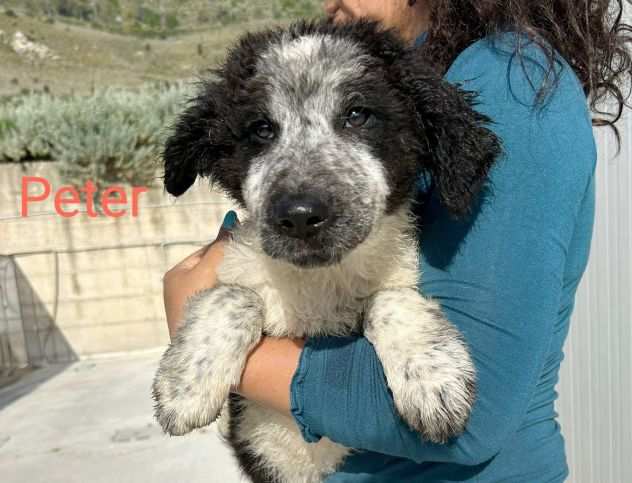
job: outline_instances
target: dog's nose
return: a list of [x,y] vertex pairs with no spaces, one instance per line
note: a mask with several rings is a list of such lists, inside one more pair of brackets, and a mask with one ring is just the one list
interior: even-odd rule
[[326,227],[330,218],[329,210],[326,204],[317,197],[312,195],[303,194],[292,196],[287,195],[280,198],[275,204],[273,210],[274,222],[280,232],[294,238],[305,239],[310,238]]

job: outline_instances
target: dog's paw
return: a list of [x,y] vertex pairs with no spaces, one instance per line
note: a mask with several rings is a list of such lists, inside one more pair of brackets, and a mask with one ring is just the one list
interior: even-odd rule
[[214,422],[229,394],[230,384],[223,374],[218,374],[217,370],[209,356],[196,355],[183,349],[176,344],[172,344],[163,357],[153,383],[152,391],[155,404],[155,417],[165,432],[174,436],[184,435],[196,429],[204,427]]
[[365,335],[375,347],[381,362],[399,414],[410,427],[421,434],[424,439],[438,443],[443,443],[462,432],[469,418],[475,395],[475,369],[466,345],[456,328],[445,318],[436,302],[423,298],[414,288],[384,290],[375,294],[368,307],[365,325]]
[[215,421],[228,397],[232,387],[239,383],[245,362],[250,351],[260,339],[263,316],[263,304],[259,296],[251,290],[236,286],[223,285],[203,292],[191,298],[187,306],[184,324],[163,356],[153,383],[152,390],[155,406],[155,416],[165,432],[172,435],[182,435],[210,424]]
[[397,367],[389,370],[388,384],[392,392],[396,408],[403,420],[414,430],[420,433],[425,440],[436,443],[444,443],[463,432],[470,415],[475,397],[475,370],[466,349],[458,340],[449,343],[453,346],[446,355],[447,348],[443,345],[441,354],[436,354],[432,362],[423,357],[419,358],[412,356],[406,360],[397,362]]

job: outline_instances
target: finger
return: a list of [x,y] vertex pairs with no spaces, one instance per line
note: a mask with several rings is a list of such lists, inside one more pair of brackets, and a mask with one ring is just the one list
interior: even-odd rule
[[217,238],[217,240],[225,240],[230,239],[232,235],[231,232],[232,229],[239,224],[239,220],[237,215],[235,211],[231,210],[226,213],[222,225],[220,228]]
[[191,270],[198,270],[202,272],[206,271],[210,271],[214,273],[217,268],[223,259],[224,251],[226,240],[217,238],[218,239],[208,246],[207,249],[198,262]]
[[232,231],[239,223],[237,215],[234,211],[230,210],[225,216],[216,240],[208,246],[194,269],[202,272],[209,271],[213,274],[223,259],[225,243],[232,238]]

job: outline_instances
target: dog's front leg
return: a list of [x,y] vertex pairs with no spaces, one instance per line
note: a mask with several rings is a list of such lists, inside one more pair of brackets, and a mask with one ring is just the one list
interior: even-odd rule
[[364,333],[375,348],[381,362],[399,414],[413,430],[419,431],[424,438],[433,442],[442,443],[462,432],[469,417],[474,398],[475,370],[466,346],[457,330],[448,322],[435,302],[424,298],[414,288],[380,290],[368,302]]
[[182,435],[211,423],[216,419],[233,386],[239,383],[248,354],[261,338],[264,315],[264,305],[259,295],[250,289],[235,285],[220,285],[201,292],[190,299],[185,310],[185,323],[178,331],[169,347],[163,356],[153,384],[153,395],[155,402],[155,415],[164,431],[172,435]]

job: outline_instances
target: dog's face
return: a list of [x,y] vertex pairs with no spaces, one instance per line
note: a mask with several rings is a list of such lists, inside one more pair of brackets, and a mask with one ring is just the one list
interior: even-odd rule
[[376,24],[364,23],[343,26],[323,23],[295,25],[289,29],[245,36],[217,73],[218,79],[206,82],[179,120],[165,150],[165,183],[168,192],[177,196],[186,191],[198,175],[209,176],[249,211],[266,254],[306,268],[336,263],[365,240],[382,219],[407,202],[419,173],[425,170],[430,173],[445,206],[456,215],[466,213],[500,148],[495,137],[485,126],[487,119],[472,110],[472,97],[447,84],[426,66],[418,53],[401,45],[391,33],[380,32]]

